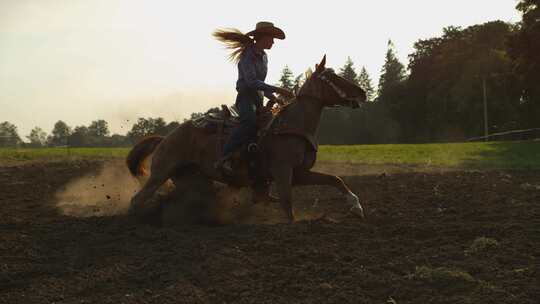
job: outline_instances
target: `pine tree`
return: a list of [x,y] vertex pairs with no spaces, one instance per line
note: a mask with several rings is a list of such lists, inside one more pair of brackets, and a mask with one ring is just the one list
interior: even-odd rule
[[339,75],[339,76],[343,77],[348,80],[352,81],[354,83],[358,84],[358,76],[353,66],[354,64],[351,59],[352,58],[348,57],[347,60],[342,68],[340,68]]
[[379,96],[383,96],[386,90],[402,82],[405,77],[405,68],[403,64],[397,59],[395,52],[394,45],[390,39],[388,42],[388,50],[387,50],[385,62],[382,69],[380,78],[379,82],[378,93]]
[[294,86],[293,77],[294,77],[293,73],[287,65],[286,65],[284,69],[282,71],[281,77],[279,80],[279,85],[284,88],[286,88],[290,90],[292,90]]
[[365,67],[362,67],[360,74],[358,77],[358,82],[361,88],[366,92],[367,100],[368,101],[373,101],[374,99],[374,93],[375,93],[373,88],[371,79]]

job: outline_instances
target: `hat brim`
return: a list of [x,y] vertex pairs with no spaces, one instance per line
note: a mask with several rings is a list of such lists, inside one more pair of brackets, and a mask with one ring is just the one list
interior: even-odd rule
[[248,36],[254,36],[258,34],[269,35],[273,37],[274,38],[281,39],[281,40],[285,39],[285,33],[280,28],[276,27],[264,27],[266,28],[262,28],[251,31],[245,34]]

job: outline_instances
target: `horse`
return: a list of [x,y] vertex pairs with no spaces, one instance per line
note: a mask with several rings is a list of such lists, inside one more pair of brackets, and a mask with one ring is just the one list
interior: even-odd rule
[[[364,218],[364,212],[357,195],[352,192],[342,179],[337,176],[311,171],[316,161],[317,147],[316,134],[323,108],[333,106],[344,106],[355,108],[366,102],[366,93],[361,87],[336,74],[333,69],[325,67],[327,55],[324,55],[320,63],[315,65],[315,71],[307,72],[304,84],[299,88],[294,101],[285,106],[274,118],[272,124],[264,136],[258,141],[261,163],[260,170],[264,170],[275,184],[280,205],[290,223],[296,221],[292,206],[292,186],[303,185],[327,185],[335,187],[343,194],[352,214]],[[201,174],[210,180],[231,184],[231,179],[213,166],[219,156],[216,152],[216,147],[222,144],[218,134],[209,134],[202,129],[195,126],[190,120],[182,124],[166,136],[153,136],[145,138],[135,145],[129,153],[126,160],[128,168],[133,176],[145,175],[144,160],[152,154],[152,160],[149,178],[140,190],[132,198],[129,211],[137,216],[144,208],[145,202],[151,198],[161,185],[170,179],[175,183],[180,181],[180,177],[190,174]],[[247,161],[235,159],[235,171],[234,184],[242,186],[249,186],[250,182],[247,172]]]

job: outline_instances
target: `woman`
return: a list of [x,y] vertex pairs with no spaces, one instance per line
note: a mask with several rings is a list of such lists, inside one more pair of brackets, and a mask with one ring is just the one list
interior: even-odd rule
[[237,96],[235,104],[240,118],[240,125],[233,132],[229,140],[225,145],[220,159],[215,166],[227,174],[232,175],[233,171],[231,166],[230,159],[233,153],[242,146],[255,141],[257,132],[256,127],[256,111],[263,106],[263,95],[274,102],[276,98],[272,93],[277,93],[285,97],[293,97],[293,93],[286,89],[269,85],[264,82],[267,74],[267,56],[264,50],[271,49],[275,38],[282,40],[286,38],[283,31],[275,26],[270,22],[257,22],[255,30],[244,34],[235,29],[223,30],[218,30],[212,34],[228,48],[233,50],[229,58],[238,64],[238,79],[236,83]]

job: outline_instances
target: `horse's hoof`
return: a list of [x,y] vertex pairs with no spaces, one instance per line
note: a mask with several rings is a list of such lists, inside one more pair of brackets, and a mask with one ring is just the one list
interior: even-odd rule
[[252,203],[255,204],[262,202],[266,202],[275,203],[279,202],[279,198],[276,197],[269,194],[267,195],[261,195],[253,194],[253,196]]
[[364,218],[364,214],[363,209],[360,203],[359,199],[354,193],[350,192],[347,196],[347,201],[351,206],[349,212],[356,216],[361,217],[359,218]]
[[348,211],[352,214],[362,219],[364,219],[365,218],[363,210],[361,206],[359,204],[358,206],[354,206]]

